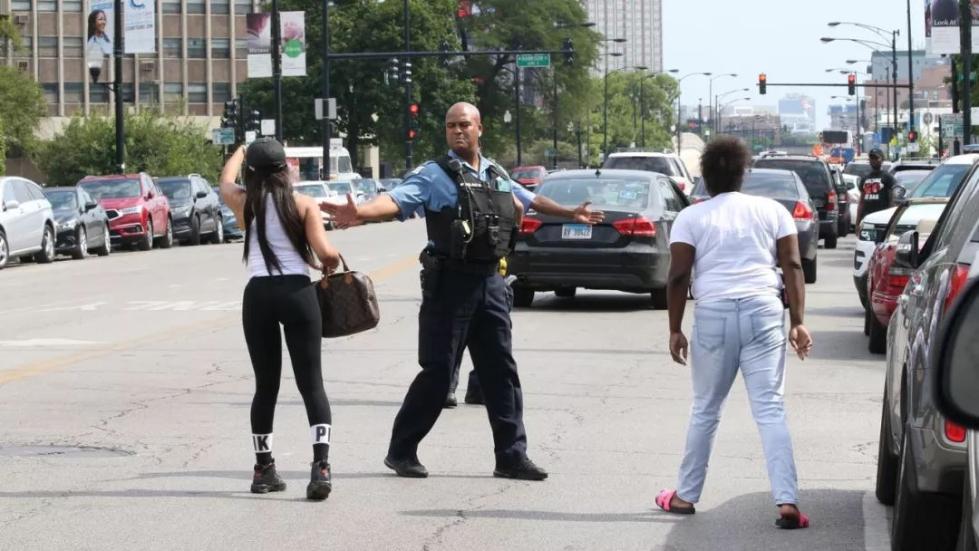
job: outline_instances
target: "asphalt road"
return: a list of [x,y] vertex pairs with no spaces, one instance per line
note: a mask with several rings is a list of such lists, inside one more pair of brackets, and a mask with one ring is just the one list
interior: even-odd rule
[[334,494],[323,504],[304,500],[310,454],[305,413],[287,368],[277,410],[274,455],[289,487],[285,493],[257,496],[248,493],[253,460],[248,419],[253,380],[240,326],[240,298],[245,279],[241,244],[116,253],[107,258],[14,265],[0,275],[0,549],[432,549],[593,549],[855,550],[887,548],[887,511],[872,499],[884,361],[866,353],[861,310],[851,283],[852,236],[835,251],[820,250],[819,283],[808,287],[807,321],[817,343],[811,360],[789,359],[787,401],[800,478],[802,507],[813,518],[811,530],[777,531],[760,444],[741,383],[736,383],[720,427],[704,495],[695,517],[676,517],[657,511],[652,500],[658,489],[674,486],[688,417],[690,390],[687,369],[673,364],[668,357],[666,312],[652,310],[647,296],[587,291],[568,301],[541,294],[532,308],[514,312],[515,351],[523,381],[531,457],[552,474],[545,483],[493,479],[492,439],[483,408],[469,405],[444,413],[418,453],[432,474],[425,480],[398,479],[382,465],[394,415],[417,368],[418,251],[424,240],[423,223],[372,225],[332,235],[354,268],[373,273],[382,302],[382,324],[370,333],[323,342],[325,373],[334,416],[333,448]]

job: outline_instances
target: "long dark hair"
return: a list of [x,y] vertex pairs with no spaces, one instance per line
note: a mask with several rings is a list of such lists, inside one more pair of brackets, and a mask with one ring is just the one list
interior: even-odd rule
[[88,31],[87,38],[90,39],[97,33],[96,26],[96,22],[99,14],[105,15],[105,11],[99,9],[91,11],[88,17]]
[[246,200],[244,210],[244,219],[246,231],[243,258],[247,263],[252,229],[252,220],[256,221],[254,229],[257,233],[257,240],[269,275],[273,273],[273,268],[281,273],[281,266],[279,260],[269,245],[266,235],[266,196],[270,197],[271,202],[274,206],[286,235],[293,246],[307,264],[312,264],[313,255],[305,232],[304,225],[296,204],[289,175],[288,168],[273,171],[253,170],[249,167],[245,171]]

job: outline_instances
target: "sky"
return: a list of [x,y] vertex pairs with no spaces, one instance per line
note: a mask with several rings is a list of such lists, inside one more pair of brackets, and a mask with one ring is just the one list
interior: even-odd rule
[[[802,93],[815,99],[817,128],[825,128],[829,125],[828,106],[841,101],[829,99],[833,95],[847,95],[846,88],[769,87],[766,96],[757,94],[758,73],[766,73],[768,82],[846,82],[846,75],[824,71],[829,68],[847,67],[846,59],[870,59],[871,49],[852,42],[821,43],[820,36],[880,39],[872,32],[851,26],[827,27],[829,21],[853,21],[889,29],[899,29],[898,50],[907,50],[907,0],[822,0],[815,2],[800,0],[663,0],[663,29],[664,69],[680,69],[679,77],[691,72],[738,73],[738,77],[717,78],[714,82],[714,94],[748,87],[751,91],[739,97],[751,97],[751,104],[777,106],[778,100],[789,93]],[[695,76],[682,82],[682,103],[696,105],[698,97],[708,104],[708,78]],[[924,0],[911,0],[913,49],[924,49]],[[740,95],[731,94],[728,100]]]

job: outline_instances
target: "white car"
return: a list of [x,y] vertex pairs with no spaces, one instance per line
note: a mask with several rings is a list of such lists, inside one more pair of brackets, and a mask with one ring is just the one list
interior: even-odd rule
[[867,307],[867,271],[870,260],[878,244],[878,239],[886,230],[892,216],[897,209],[894,207],[875,212],[865,216],[856,232],[857,238],[854,254],[854,265],[853,278],[862,306]]
[[43,263],[51,262],[55,255],[55,225],[52,206],[37,184],[24,178],[12,177],[0,177],[0,268],[5,267],[11,258],[33,255],[36,262]]
[[611,153],[603,164],[602,168],[611,169],[619,169],[640,170],[660,173],[668,177],[688,198],[693,191],[694,181],[682,159],[677,155],[670,153],[663,153],[635,151],[627,152]]
[[[323,181],[301,181],[293,184],[293,188],[295,192],[311,197],[320,204],[331,203],[339,204],[344,199],[328,187],[329,182]],[[321,216],[325,229],[332,229],[333,224],[331,215],[321,210]]]

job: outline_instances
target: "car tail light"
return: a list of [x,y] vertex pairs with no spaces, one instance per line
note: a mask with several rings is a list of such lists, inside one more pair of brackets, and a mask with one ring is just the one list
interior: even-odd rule
[[800,221],[805,220],[811,220],[813,217],[813,212],[811,208],[805,203],[799,200],[795,205],[792,214],[793,218]]
[[955,265],[955,267],[951,275],[948,292],[944,302],[945,312],[949,309],[954,300],[963,288],[968,278],[970,266],[961,264]]
[[637,217],[623,219],[615,221],[612,225],[620,234],[625,236],[646,237],[656,237],[656,227],[650,220],[642,216],[635,216]]
[[827,208],[835,211],[838,197],[835,191],[830,191],[827,196]]
[[520,233],[523,234],[533,234],[544,224],[540,219],[525,216],[522,220],[521,224]]
[[677,180],[676,179],[675,184],[680,191],[685,191],[686,189],[687,183],[683,180]]
[[967,432],[965,428],[949,420],[945,420],[944,427],[945,436],[950,441],[956,443],[961,443],[965,441]]
[[892,295],[892,296],[901,294],[909,281],[910,271],[909,269],[891,266],[888,270],[885,283],[887,288],[887,294]]

